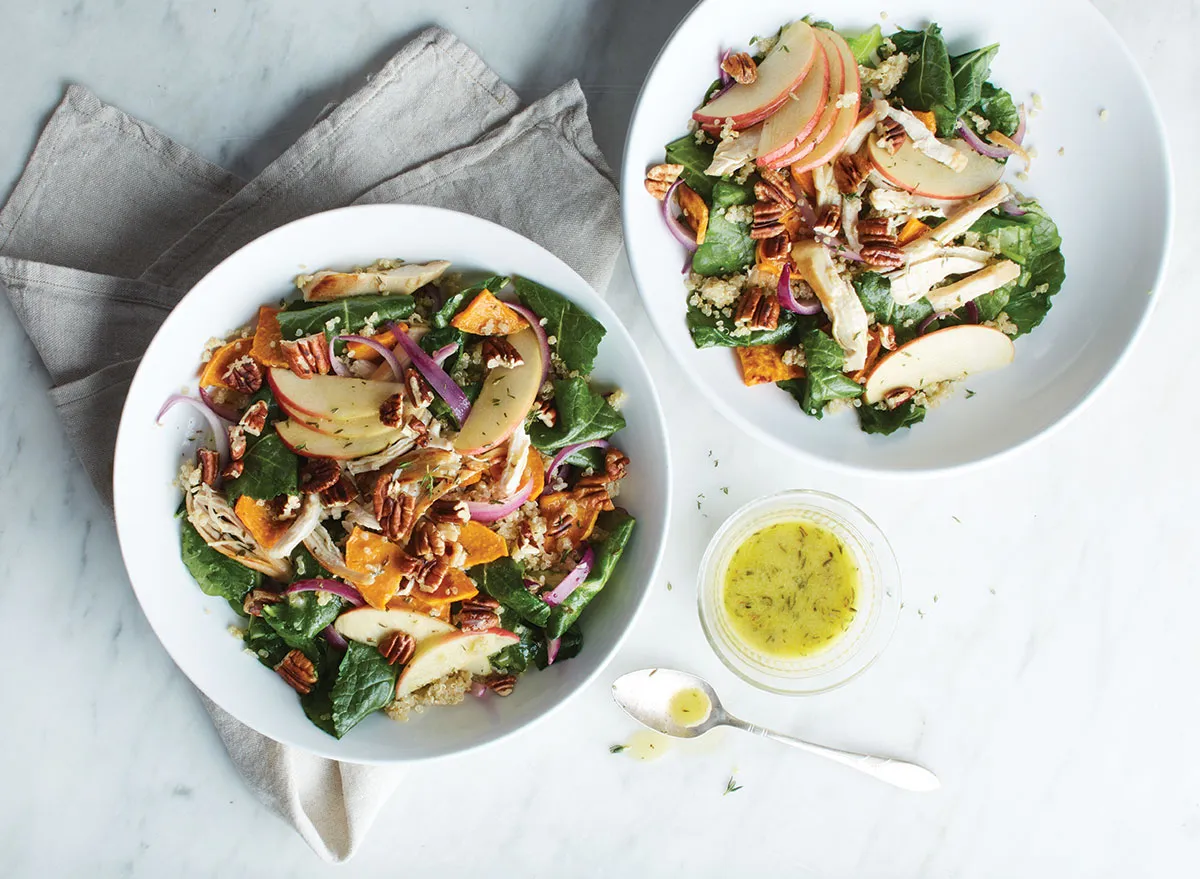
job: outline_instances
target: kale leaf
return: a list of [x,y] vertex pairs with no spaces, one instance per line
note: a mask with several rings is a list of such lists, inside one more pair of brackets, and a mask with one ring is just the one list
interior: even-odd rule
[[757,242],[750,236],[750,224],[730,221],[726,213],[728,208],[754,201],[753,188],[725,181],[717,181],[712,190],[712,201],[705,240],[693,254],[692,271],[705,276],[722,276],[740,271],[755,262]]
[[258,438],[250,437],[243,460],[244,466],[243,475],[225,482],[227,499],[233,504],[244,495],[256,500],[269,500],[282,495],[293,495],[299,492],[298,472],[299,458],[282,441],[274,429],[268,429]]
[[378,329],[388,321],[402,320],[413,312],[415,304],[412,296],[402,294],[354,296],[328,302],[314,303],[298,300],[290,303],[276,315],[284,340],[291,340],[323,332],[329,339],[335,335],[356,333],[363,328],[370,318],[375,318],[372,322]]
[[534,421],[529,428],[532,443],[540,452],[553,453],[569,445],[597,439],[606,439],[626,425],[624,417],[607,402],[603,396],[591,390],[586,380],[579,378],[554,381],[556,407],[558,416],[554,426],[550,427],[539,421]]
[[985,118],[990,122],[992,129],[1011,137],[1016,131],[1019,125],[1019,114],[1010,93],[986,81],[982,86],[980,98],[971,111]]
[[[580,625],[574,625],[561,635],[559,649],[555,660],[556,664],[564,662],[576,656],[581,652],[583,644],[583,635]],[[534,660],[539,670],[548,667],[548,654],[544,646],[535,656]]]
[[590,542],[595,556],[592,568],[586,579],[565,599],[552,609],[546,627],[546,636],[551,639],[562,637],[577,619],[584,609],[602,590],[611,576],[634,530],[635,520],[628,512],[620,508],[601,514],[597,522],[596,531],[604,535],[602,540]]
[[289,647],[304,650],[310,649],[314,638],[337,618],[344,606],[343,599],[329,594],[322,604],[322,594],[315,592],[302,592],[288,595],[282,601],[263,606],[262,617]]
[[880,25],[876,24],[870,29],[856,36],[850,36],[842,35],[853,53],[858,64],[873,67],[879,50],[883,46],[884,40]]
[[956,118],[981,101],[982,89],[989,76],[991,62],[998,51],[999,43],[990,45],[951,58],[951,67],[955,90],[956,102],[954,106]]
[[791,394],[800,404],[802,409],[808,414],[819,419],[823,417],[824,404],[836,399],[851,399],[859,397],[862,393],[863,387],[843,373],[844,353],[840,345],[826,333],[818,329],[813,329],[804,334],[803,341],[806,362],[804,378],[778,382],[777,386]]
[[738,347],[751,347],[781,342],[788,338],[798,326],[797,318],[790,312],[782,312],[776,330],[757,330],[741,335],[733,335],[734,326],[733,319],[707,315],[695,306],[689,305],[686,322],[694,344],[698,348],[721,347],[733,348]]
[[902,344],[916,336],[920,322],[933,313],[932,305],[924,297],[908,305],[898,305],[890,294],[891,280],[876,272],[866,272],[854,277],[853,285],[864,308],[868,313],[874,313],[877,323],[894,326],[898,343]]
[[1054,222],[1036,201],[1021,204],[1026,214],[1017,217],[996,213],[987,213],[974,224],[972,231],[982,235],[989,246],[1022,266],[1022,273],[1016,281],[975,300],[980,320],[992,320],[1003,310],[1019,329],[1018,336],[1029,332],[1041,323],[1052,305],[1052,297],[1059,292],[1065,279],[1065,265],[1061,249],[1061,237]]
[[332,724],[335,737],[340,738],[367,716],[389,704],[395,693],[397,669],[388,662],[375,647],[351,641],[341,661],[336,680],[331,690]]
[[711,199],[715,180],[705,174],[705,169],[711,164],[715,150],[714,146],[707,144],[703,146],[697,144],[694,135],[688,134],[666,145],[665,149],[666,161],[673,164],[679,164],[683,166],[682,178],[686,184],[707,200]]
[[914,59],[897,88],[897,94],[909,110],[933,111],[938,115],[939,135],[957,108],[955,83],[949,54],[939,26],[932,23],[921,31],[900,30],[890,38],[898,50]]
[[467,287],[460,291],[449,296],[433,315],[431,322],[434,329],[440,329],[448,327],[452,318],[485,289],[495,295],[509,283],[510,279],[505,276],[492,276],[480,282]]
[[500,609],[500,626],[516,634],[520,640],[504,648],[491,656],[490,661],[493,668],[504,673],[519,675],[526,671],[530,665],[536,662],[540,650],[544,655],[545,647],[545,637],[542,629],[527,624],[514,612],[505,606]]
[[181,522],[181,557],[185,566],[205,594],[226,599],[232,603],[240,603],[248,591],[261,585],[262,574],[249,568],[208,546],[192,524],[185,517]]
[[466,572],[479,589],[494,598],[524,621],[535,626],[544,626],[550,618],[551,607],[525,588],[523,566],[509,558],[503,558],[495,561],[473,567]]
[[568,370],[584,375],[591,373],[600,343],[606,333],[604,326],[583,309],[558,293],[528,279],[519,277],[513,280],[520,302],[545,321],[545,332],[556,339],[553,345],[559,358]]
[[266,621],[259,617],[252,617],[249,622],[243,638],[243,643],[246,649],[250,650],[262,664],[272,669],[279,664],[291,648],[284,641]]
[[889,435],[902,428],[908,428],[922,421],[926,414],[926,409],[909,400],[894,409],[889,410],[885,407],[861,405],[857,410],[861,430],[868,434]]

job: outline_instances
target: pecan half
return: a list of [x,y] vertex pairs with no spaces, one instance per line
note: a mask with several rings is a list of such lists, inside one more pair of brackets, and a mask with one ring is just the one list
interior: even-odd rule
[[752,330],[772,330],[777,328],[780,315],[780,305],[776,296],[767,294],[762,288],[752,287],[742,294],[734,316],[736,324],[742,324]]
[[470,518],[470,513],[467,503],[462,500],[440,500],[431,505],[426,517],[435,523],[444,524],[452,523],[465,524]]
[[789,253],[791,243],[789,234],[782,234],[759,240],[757,258],[758,262],[780,261],[786,258]]
[[754,185],[754,193],[757,201],[765,203],[776,203],[789,206],[796,203],[796,198],[789,185],[785,182],[785,190],[765,180],[761,180]]
[[282,593],[256,587],[246,594],[243,600],[243,609],[245,613],[253,617],[262,617],[262,607],[268,604],[273,604],[282,601],[283,597]]
[[497,611],[501,606],[498,600],[484,593],[480,593],[473,598],[462,601],[462,609],[486,610]]
[[491,336],[484,339],[481,350],[484,366],[488,369],[513,369],[524,365],[524,360],[512,344],[505,338],[501,336]]
[[813,228],[814,233],[831,237],[836,236],[841,227],[841,202],[832,202],[821,207],[818,213],[817,220]]
[[757,224],[752,226],[750,230],[750,235],[752,239],[759,240],[781,237],[786,237],[788,233],[784,224],[780,222]]
[[438,530],[436,524],[428,521],[422,520],[415,525],[407,550],[412,555],[427,559],[440,557],[446,554],[447,542]]
[[381,403],[379,411],[380,420],[386,427],[399,428],[403,422],[404,410],[402,395],[398,393],[390,396]]
[[678,179],[684,168],[682,164],[663,163],[651,167],[646,173],[645,186],[648,192],[660,201],[664,199],[671,186]]
[[217,452],[206,448],[200,448],[197,452],[197,460],[200,470],[200,478],[202,483],[209,486],[213,486],[218,476],[219,464],[219,456]]
[[414,367],[409,366],[404,372],[404,383],[411,403],[414,408],[425,408],[432,404],[434,397],[434,393],[420,372]]
[[615,508],[607,488],[607,483],[599,484],[585,484],[583,479],[576,486],[575,494],[581,503],[597,502],[602,510],[609,511]]
[[373,494],[373,510],[382,531],[393,542],[406,543],[414,523],[416,498],[412,495],[402,491],[393,474],[384,473],[378,477]]
[[766,184],[769,189],[762,190],[771,194],[773,198],[765,199],[759,194],[760,190],[756,183],[755,189],[756,197],[760,200],[776,200],[788,204],[795,204],[798,200],[792,182],[791,172],[786,168],[778,169],[761,168],[758,172],[762,182]]
[[615,447],[612,447],[606,450],[605,459],[605,475],[612,481],[618,481],[626,477],[630,460],[625,454]]
[[889,410],[895,409],[915,396],[916,390],[910,387],[901,387],[893,390],[884,396],[883,401]]
[[777,202],[756,202],[753,207],[753,222],[756,224],[763,224],[780,220],[785,211],[785,206]]
[[244,457],[247,447],[247,441],[244,429],[239,425],[228,428],[228,435],[231,459],[235,461],[239,461]]
[[462,607],[452,620],[462,631],[479,631],[498,627],[500,622],[499,616],[494,610],[478,607],[467,607],[471,602],[464,602]]
[[236,460],[229,463],[222,472],[223,479],[235,479],[241,476],[245,468],[245,462],[242,460]]
[[335,459],[323,457],[305,458],[300,467],[299,476],[299,485],[302,492],[306,493],[321,493],[336,485],[340,480],[342,475],[340,466]]
[[895,154],[907,139],[907,135],[902,124],[891,117],[887,117],[877,124],[876,129],[879,135],[879,142],[891,155]]
[[329,373],[331,369],[327,342],[324,333],[319,333],[297,340],[279,342],[292,372],[301,378],[309,378],[316,374],[324,375]]
[[740,84],[753,84],[757,79],[758,72],[756,63],[748,53],[743,52],[729,55],[721,64],[721,69]]
[[868,175],[869,169],[855,154],[842,154],[834,161],[833,172],[835,183],[842,194],[851,194],[856,192]]
[[422,591],[428,593],[436,592],[442,584],[450,569],[449,559],[443,557],[427,560],[416,575],[417,586]]
[[268,415],[268,404],[263,400],[257,400],[242,414],[239,425],[245,433],[256,437],[260,436],[265,428]]
[[313,663],[300,650],[292,649],[274,669],[292,688],[302,695],[310,693],[317,680],[317,673]]
[[238,391],[245,393],[253,393],[261,389],[263,377],[261,369],[256,361],[248,355],[231,362],[221,377],[226,384]]
[[885,324],[880,324],[876,327],[879,336],[882,348],[886,350],[896,350],[897,343],[894,326]]
[[870,243],[863,246],[860,252],[865,263],[873,267],[882,268],[890,270],[901,267],[905,261],[904,253],[899,246],[894,243]]
[[860,219],[856,227],[859,239],[862,244],[885,243],[895,244],[897,240],[897,235],[892,229],[890,221],[887,217],[870,217]]
[[557,424],[558,416],[557,410],[552,400],[537,400],[534,406],[533,413],[536,418],[548,427],[553,427]]
[[394,666],[407,664],[411,659],[415,651],[416,643],[412,635],[398,630],[390,632],[381,639],[377,646],[379,652],[390,665]]
[[358,493],[355,483],[348,475],[342,474],[336,483],[320,492],[320,498],[324,506],[329,507],[343,506],[348,504],[357,497]]
[[516,676],[509,674],[493,674],[486,678],[483,683],[490,690],[499,696],[507,696],[511,694],[515,688],[516,680]]

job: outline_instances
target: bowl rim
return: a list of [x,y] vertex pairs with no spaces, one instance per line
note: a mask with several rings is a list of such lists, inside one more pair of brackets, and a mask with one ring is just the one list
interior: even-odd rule
[[[150,340],[134,374],[121,411],[113,458],[113,513],[122,561],[142,614],[174,665],[204,697],[252,731],[280,744],[340,762],[367,765],[406,765],[451,759],[499,743],[531,729],[580,695],[608,668],[641,617],[663,562],[673,514],[673,465],[669,431],[656,383],[635,340],[610,304],[566,262],[533,240],[488,219],[440,207],[415,204],[377,204],[348,206],[314,213],[275,227],[238,248],[215,265],[180,297]],[[431,212],[451,216],[464,223],[483,224],[506,236],[517,236],[573,277],[595,298],[587,307],[601,319],[607,331],[619,334],[632,352],[635,371],[640,371],[650,392],[650,404],[661,439],[664,485],[662,534],[647,569],[637,586],[640,592],[624,626],[594,668],[557,701],[523,719],[503,732],[445,753],[396,757],[348,757],[337,752],[338,739],[329,737],[330,748],[319,749],[271,735],[253,723],[222,705],[220,700],[201,685],[176,657],[168,639],[163,637],[159,619],[147,612],[143,603],[141,589],[132,574],[129,559],[133,541],[123,530],[132,527],[130,505],[122,500],[126,493],[119,478],[123,469],[119,463],[128,456],[129,436],[147,428],[134,424],[128,404],[134,389],[149,371],[147,354],[155,345],[166,327],[178,316],[180,306],[213,275],[250,248],[257,247],[297,225],[324,222],[340,216],[375,213],[395,216],[399,213],[427,214]],[[287,277],[288,267],[281,268],[281,277]],[[297,704],[297,716],[307,722]]]
[[[655,311],[645,310],[663,346],[702,395],[727,419],[752,436],[781,451],[841,473],[904,480],[964,474],[1003,461],[1045,439],[1054,435],[1091,403],[1122,367],[1141,338],[1158,305],[1175,238],[1176,182],[1167,133],[1160,108],[1144,72],[1131,51],[1114,26],[1093,4],[1079,0],[1074,4],[1078,14],[1091,16],[1112,38],[1133,70],[1135,83],[1151,115],[1157,158],[1165,171],[1166,187],[1164,237],[1147,305],[1121,351],[1092,386],[1075,400],[1051,423],[1014,444],[973,459],[947,465],[898,468],[881,468],[833,459],[785,441],[759,426],[724,397],[710,392],[688,366],[684,356],[667,341],[668,335]],[[698,0],[664,41],[649,69],[636,98],[626,131],[621,174],[621,217],[627,243],[636,237],[630,234],[633,199],[631,193],[639,192],[641,188],[633,186],[632,169],[637,166],[637,157],[632,154],[633,134],[639,120],[649,84],[658,71],[663,56],[682,30],[703,8],[725,0]],[[640,297],[644,299],[642,278],[637,263],[629,257],[631,274]]]

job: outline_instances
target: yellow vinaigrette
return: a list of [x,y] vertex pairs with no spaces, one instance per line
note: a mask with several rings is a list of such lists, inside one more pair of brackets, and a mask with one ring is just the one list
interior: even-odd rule
[[856,613],[859,573],[851,554],[835,534],[808,521],[792,521],[771,525],[752,534],[736,549],[725,572],[722,598],[723,606],[733,632],[750,649],[779,659],[795,659],[819,652],[848,630]]
[[711,712],[712,704],[705,692],[697,688],[689,688],[677,692],[671,699],[668,705],[668,712],[671,720],[678,725],[684,727],[692,727],[700,725],[707,720]]

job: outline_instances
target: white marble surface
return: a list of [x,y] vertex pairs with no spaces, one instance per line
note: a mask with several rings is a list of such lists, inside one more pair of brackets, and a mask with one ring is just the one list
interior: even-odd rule
[[[739,867],[767,876],[861,877],[1193,875],[1200,857],[1200,763],[1197,757],[1200,589],[1192,555],[1199,481],[1192,461],[1200,419],[1186,384],[1195,348],[1195,274],[1176,258],[1151,326],[1120,372],[1068,427],[1004,464],[949,479],[910,483],[858,479],[783,460],[729,426],[673,375],[622,265],[609,295],[643,347],[665,394],[679,474],[675,531],[660,582],[611,676],[647,664],[679,664],[709,675],[734,711],[840,746],[894,751],[936,768],[946,787],[936,795],[909,796],[772,744],[730,734],[643,764],[607,752],[633,729],[609,700],[606,679],[530,733],[460,761],[415,768],[358,856],[340,875],[718,875]],[[262,811],[236,777],[193,691],[154,639],[127,584],[110,521],[72,456],[44,392],[46,376],[5,301],[0,304],[0,569],[7,653],[0,688],[0,872],[8,876],[331,875],[291,830]],[[414,31],[434,21],[454,29],[528,99],[574,75],[584,81],[600,144],[615,167],[637,87],[659,44],[690,4],[685,0],[508,0],[324,3],[319,0],[235,3],[0,1],[6,39],[0,106],[0,193],[7,190],[66,81],[77,81],[244,176],[257,171],[294,138],[326,102],[340,97]],[[702,547],[723,516],[745,501],[782,485],[814,487],[844,495],[866,509],[893,539],[905,574],[905,608],[891,648],[869,673],[838,692],[798,701],[766,697],[735,681],[707,651],[694,610],[694,578]],[[1102,0],[1097,4],[1124,35],[1166,109],[1183,207],[1177,231],[1178,254],[1187,257],[1200,232],[1187,199],[1200,189],[1190,155],[1196,143],[1198,0]],[[743,789],[722,796],[731,774]]]

